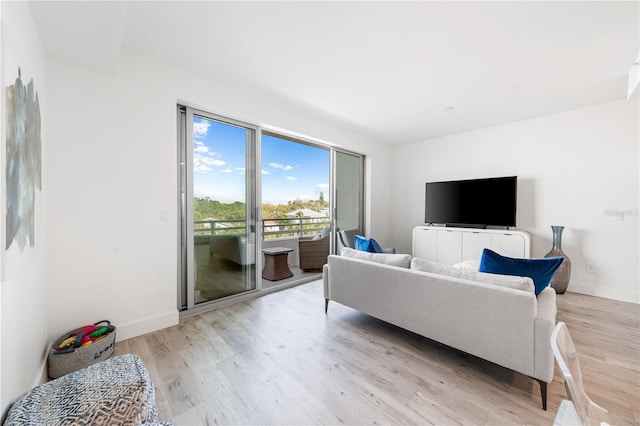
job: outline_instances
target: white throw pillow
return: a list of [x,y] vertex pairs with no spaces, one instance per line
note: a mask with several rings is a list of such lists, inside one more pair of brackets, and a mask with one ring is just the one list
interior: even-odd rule
[[463,266],[459,264],[452,266],[448,266],[424,259],[418,258],[414,258],[411,262],[411,269],[427,272],[489,284],[531,292],[535,291],[532,279],[527,277],[512,276],[479,272],[473,269],[473,263],[478,261],[462,262]]
[[353,258],[375,262],[398,267],[409,268],[411,260],[411,255],[407,254],[398,254],[376,253],[371,253],[353,249],[352,248],[344,247],[341,252],[341,255],[345,257]]
[[535,289],[533,281],[530,277],[525,277],[505,275],[480,272],[473,272],[473,278],[468,278],[463,274],[463,278],[494,285],[526,291],[531,293],[535,293]]
[[478,260],[467,260],[453,265],[454,268],[464,270],[469,270],[477,272],[479,271],[480,261]]
[[424,272],[428,272],[443,275],[454,277],[460,277],[462,273],[462,270],[449,266],[435,262],[420,258],[415,257],[411,261],[410,268]]

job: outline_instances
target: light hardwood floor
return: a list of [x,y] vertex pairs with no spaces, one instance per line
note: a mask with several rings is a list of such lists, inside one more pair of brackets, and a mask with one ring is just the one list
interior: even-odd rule
[[[310,283],[184,319],[176,326],[117,343],[115,354],[136,353],[143,359],[156,386],[160,418],[178,425],[243,424],[430,424],[551,425],[561,400],[567,396],[557,367],[553,382],[549,386],[548,411],[542,411],[538,385],[532,379],[406,331],[333,302],[325,316],[321,281]],[[599,404],[628,417],[640,420],[640,306],[633,304],[569,293],[558,295],[558,321],[566,321],[579,353],[587,392]]]

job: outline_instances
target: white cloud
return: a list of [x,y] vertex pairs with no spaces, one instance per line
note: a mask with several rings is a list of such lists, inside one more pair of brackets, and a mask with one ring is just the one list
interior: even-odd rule
[[294,182],[298,180],[297,177],[291,176],[286,176],[286,180],[291,181],[289,182]]
[[194,156],[194,167],[196,167],[201,164],[209,166],[221,167],[225,165],[226,165],[226,161],[218,159],[209,157],[204,157],[202,156],[198,157]]
[[193,124],[193,137],[196,138],[203,138],[207,136],[208,132],[208,130],[211,124],[209,121],[205,120],[202,120],[198,121],[194,121]]
[[269,166],[276,169],[280,169],[285,171],[289,171],[293,169],[294,167],[290,165],[285,165],[278,163],[273,162],[269,164]]
[[327,183],[320,183],[315,186],[319,189],[319,190],[324,192],[329,190],[329,184]]
[[269,175],[270,173],[268,170],[262,169],[262,174],[265,175]]
[[226,162],[224,160],[220,159],[220,155],[214,152],[210,152],[208,148],[201,143],[196,142],[196,147],[194,147],[194,171],[202,173],[208,173],[212,171],[212,167],[222,167],[226,165]]
[[232,169],[228,168],[221,170],[222,173],[233,173]]
[[203,142],[199,141],[195,141],[194,152],[194,153],[198,153],[203,154],[209,153],[210,150],[209,149]]

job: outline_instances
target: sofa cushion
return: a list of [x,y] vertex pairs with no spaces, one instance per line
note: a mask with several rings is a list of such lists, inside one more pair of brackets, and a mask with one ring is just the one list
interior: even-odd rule
[[383,251],[377,241],[372,238],[367,238],[359,235],[355,235],[354,240],[355,238],[355,249],[362,251],[373,253],[382,253]]
[[526,291],[534,294],[535,289],[533,280],[529,277],[504,275],[480,272],[470,272],[464,271],[462,277],[463,278],[468,279],[467,274],[471,275],[472,273],[473,279],[471,280],[489,284]]
[[534,285],[532,279],[528,277],[501,275],[488,273],[478,272],[468,264],[462,267],[458,264],[451,266],[444,265],[439,263],[419,258],[414,258],[411,262],[411,269],[459,278],[489,284],[530,292],[534,292]]
[[548,286],[555,272],[563,261],[562,257],[527,259],[512,258],[501,255],[489,249],[485,248],[482,254],[479,271],[495,274],[523,276],[530,277],[533,281],[535,288],[535,294],[537,295]]
[[475,271],[475,272],[479,271],[479,267],[480,261],[478,260],[466,260],[453,265],[454,268],[459,269]]
[[370,253],[346,247],[341,250],[341,255],[345,257],[353,258],[375,262],[404,268],[409,268],[411,260],[411,255],[407,254]]
[[439,263],[416,257],[411,260],[410,267],[412,269],[432,273],[454,277],[461,277],[461,270],[456,268]]

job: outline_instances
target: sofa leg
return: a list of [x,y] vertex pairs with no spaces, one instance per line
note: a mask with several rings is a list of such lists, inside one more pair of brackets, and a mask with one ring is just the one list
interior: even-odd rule
[[328,309],[329,299],[326,299],[325,297],[325,315],[328,311]]
[[541,380],[537,379],[534,379],[540,384],[541,394],[542,404],[543,410],[547,411],[547,383]]

